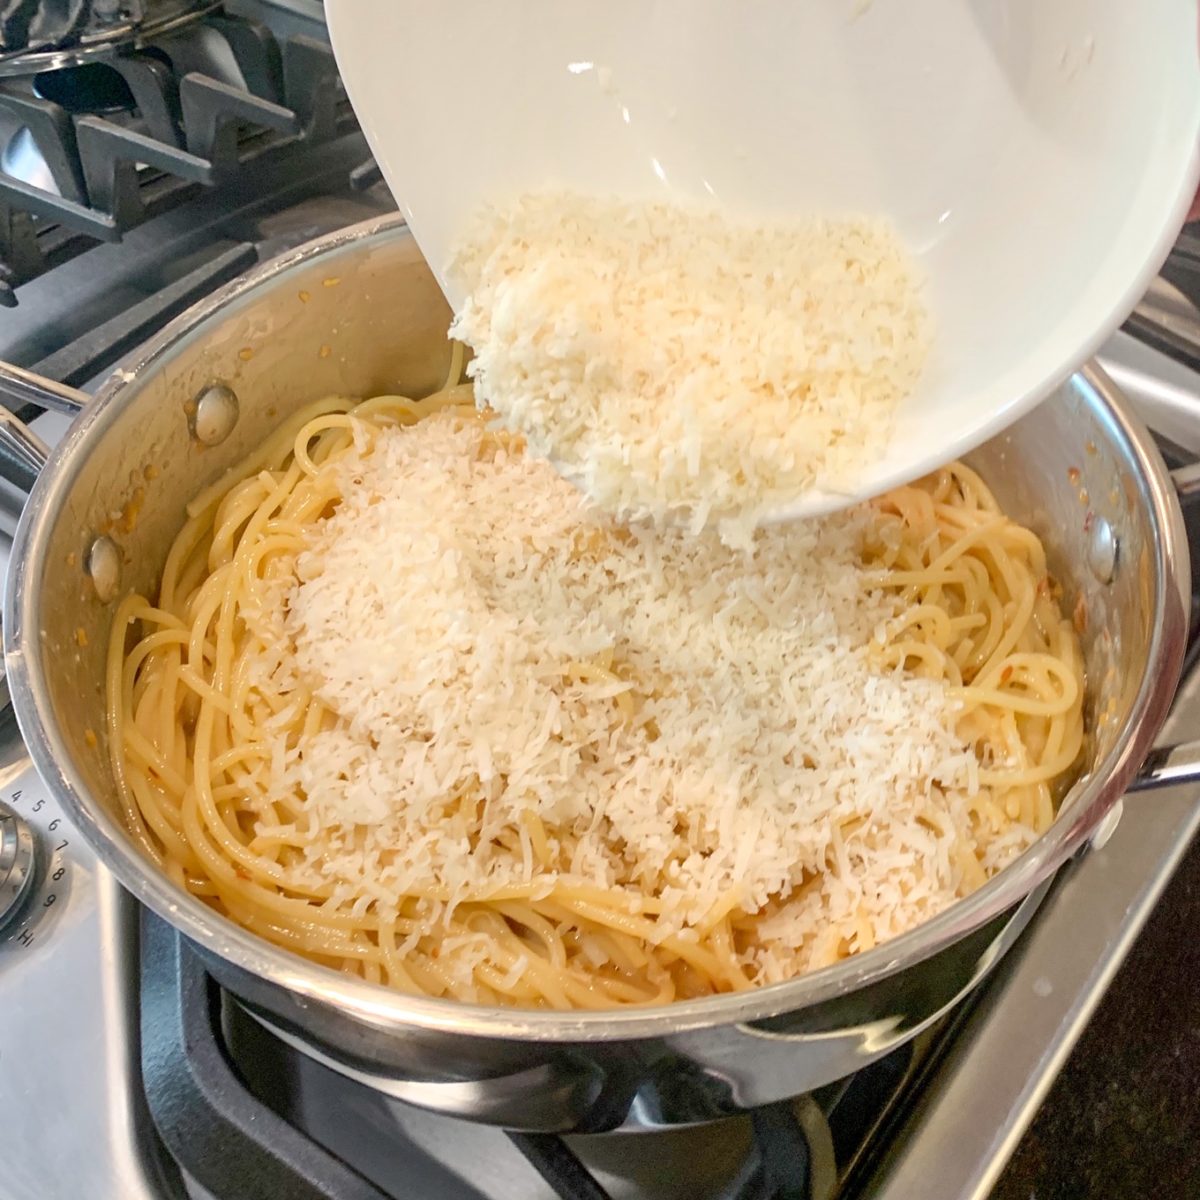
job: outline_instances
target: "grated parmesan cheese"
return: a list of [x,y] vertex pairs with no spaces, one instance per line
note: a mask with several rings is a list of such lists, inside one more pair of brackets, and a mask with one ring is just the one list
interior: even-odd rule
[[[764,913],[747,965],[764,983],[820,963],[833,938],[884,940],[951,903],[961,882],[950,853],[956,837],[968,835],[975,755],[953,732],[957,710],[942,684],[880,669],[872,635],[894,616],[894,602],[869,586],[861,559],[866,513],[759,531],[748,554],[725,547],[715,534],[614,526],[544,463],[509,447],[482,423],[444,415],[362,436],[337,465],[342,501],[297,557],[283,608],[250,616],[273,654],[273,685],[281,694],[302,681],[337,715],[334,727],[278,749],[270,767],[275,797],[304,793],[311,834],[302,874],[348,898],[396,904],[402,895],[445,887],[460,900],[506,884],[553,885],[556,878],[630,890],[631,911],[645,892],[667,902],[659,927],[692,936],[707,912],[734,892],[743,908]],[[525,825],[532,811],[549,833],[551,862],[542,866]],[[1035,834],[1018,826],[1002,852],[1017,853]],[[771,902],[813,879],[800,898],[779,909]]]
[[448,271],[469,293],[450,331],[472,347],[476,395],[600,507],[625,519],[688,523],[693,532],[715,523],[728,541],[744,546],[764,514],[811,488],[846,491],[863,467],[879,458],[891,435],[896,404],[913,390],[927,355],[929,335],[913,264],[890,226],[880,221],[834,220],[738,225],[715,212],[551,194],[524,197],[508,209],[485,212],[458,250]]

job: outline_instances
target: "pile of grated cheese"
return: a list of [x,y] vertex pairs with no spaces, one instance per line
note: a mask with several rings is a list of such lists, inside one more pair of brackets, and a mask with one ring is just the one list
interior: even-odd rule
[[450,331],[471,346],[477,397],[603,509],[625,519],[686,524],[694,531],[714,524],[731,544],[744,545],[765,514],[812,488],[845,492],[864,468],[880,458],[890,438],[897,404],[915,388],[931,341],[914,265],[891,226],[881,221],[823,219],[740,225],[713,211],[544,193],[480,215],[447,270],[469,293]]
[[[894,602],[871,588],[860,554],[870,516],[862,512],[758,532],[750,554],[730,549],[713,533],[620,528],[595,510],[545,463],[508,447],[479,421],[440,415],[405,429],[359,430],[356,447],[337,464],[342,501],[298,556],[273,640],[277,689],[307,684],[337,716],[336,727],[277,750],[271,772],[274,796],[306,796],[308,878],[361,905],[447,888],[454,903],[501,885],[572,879],[664,898],[663,933],[695,925],[734,889],[742,907],[755,912],[815,875],[803,898],[767,915],[745,965],[764,983],[828,960],[840,937],[859,947],[902,932],[952,902],[961,883],[950,852],[956,835],[970,839],[967,799],[975,790],[976,756],[954,733],[956,710],[942,685],[879,668],[872,640],[894,614]],[[551,832],[552,870],[539,866],[523,814],[532,810]],[[989,849],[991,870],[1033,840],[1033,831],[1016,826]],[[496,843],[505,832],[519,838],[519,853]]]

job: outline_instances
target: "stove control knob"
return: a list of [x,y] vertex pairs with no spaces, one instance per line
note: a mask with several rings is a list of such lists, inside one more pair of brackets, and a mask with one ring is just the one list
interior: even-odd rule
[[32,892],[35,874],[36,856],[35,834],[27,822],[5,805],[0,802],[0,931],[19,912],[24,902]]

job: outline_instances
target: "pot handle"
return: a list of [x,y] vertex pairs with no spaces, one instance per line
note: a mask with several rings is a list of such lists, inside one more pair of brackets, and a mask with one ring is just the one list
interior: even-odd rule
[[1133,781],[1128,785],[1127,792],[1134,793],[1179,785],[1200,783],[1200,741],[1190,741],[1171,746],[1156,748],[1147,756]]
[[26,490],[44,466],[49,454],[49,447],[17,414],[30,406],[75,414],[91,399],[87,393],[49,379],[12,364],[0,360],[0,461],[0,474],[21,490]]
[[49,448],[42,438],[27,425],[6,408],[0,408],[0,447],[23,468],[34,476],[38,475],[48,459]]
[[18,366],[0,360],[0,403],[11,410],[18,410],[32,404],[42,408],[74,414],[87,404],[90,398],[86,392],[57,382]]

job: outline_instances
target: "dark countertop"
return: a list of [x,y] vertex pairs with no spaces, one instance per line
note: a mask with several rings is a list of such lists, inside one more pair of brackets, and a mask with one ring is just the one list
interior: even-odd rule
[[[1191,848],[1080,1040],[993,1193],[992,1200],[1197,1200],[1200,1196],[1200,842]],[[1138,801],[1153,804],[1152,795]]]

